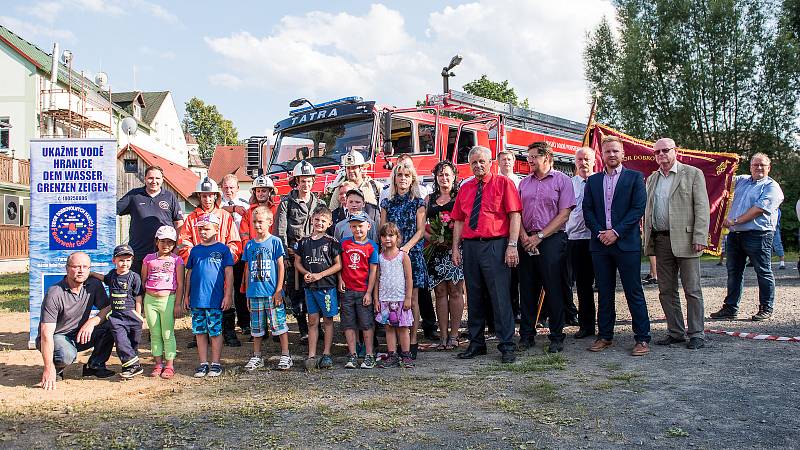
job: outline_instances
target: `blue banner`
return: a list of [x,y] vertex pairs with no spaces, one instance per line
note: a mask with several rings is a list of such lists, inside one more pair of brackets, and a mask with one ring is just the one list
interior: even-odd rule
[[31,174],[30,221],[30,347],[37,337],[42,301],[47,289],[61,280],[64,276],[67,257],[75,251],[83,251],[92,258],[92,271],[104,273],[112,268],[111,256],[116,242],[116,203],[117,145],[115,139],[43,139],[30,141]]

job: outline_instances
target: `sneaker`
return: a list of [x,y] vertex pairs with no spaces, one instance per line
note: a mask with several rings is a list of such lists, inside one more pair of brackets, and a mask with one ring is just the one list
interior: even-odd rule
[[752,321],[762,321],[770,319],[772,316],[772,312],[767,310],[763,308],[759,308],[759,311],[754,315],[751,318]]
[[331,355],[323,354],[318,363],[318,368],[321,369],[328,370],[333,369],[333,361],[331,357]]
[[312,371],[319,368],[319,359],[315,356],[311,357],[307,357],[305,361],[304,362],[304,366],[306,371]]
[[710,318],[715,319],[735,319],[737,315],[737,311],[729,306],[725,305],[718,311],[710,314]]
[[780,270],[785,270],[786,268],[785,264],[780,264],[778,268]]
[[349,355],[348,360],[344,367],[347,369],[354,369],[358,367],[358,359],[357,355],[354,353]]
[[130,379],[134,377],[143,373],[143,367],[137,363],[123,369],[119,376],[125,379]]
[[116,373],[104,367],[96,368],[90,367],[88,364],[84,364],[82,371],[82,377],[88,377],[107,378],[111,377]]
[[358,358],[364,358],[366,355],[366,347],[365,343],[361,342],[357,342],[356,345],[356,354]]
[[373,369],[376,365],[376,360],[374,355],[369,354],[365,356],[363,361],[360,367],[363,369]]
[[210,369],[208,363],[201,363],[196,369],[194,376],[196,378],[201,378],[206,377],[209,373]]
[[260,356],[252,356],[247,363],[244,368],[247,372],[251,372],[255,370],[260,369],[264,367],[264,359]]
[[394,352],[392,352],[387,355],[386,359],[382,360],[378,365],[379,368],[395,368],[400,366],[400,360],[398,354]]
[[290,355],[281,355],[277,367],[280,370],[284,370],[284,371],[289,369],[293,366],[293,362]]
[[208,377],[219,377],[223,372],[223,368],[220,363],[212,363],[210,366],[208,373]]
[[414,368],[415,366],[414,360],[412,357],[411,352],[406,352],[408,353],[403,353],[401,356],[400,362],[400,366],[404,368]]

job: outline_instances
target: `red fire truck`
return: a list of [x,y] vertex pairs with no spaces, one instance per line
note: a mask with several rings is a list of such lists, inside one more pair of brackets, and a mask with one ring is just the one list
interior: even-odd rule
[[336,184],[343,174],[340,168],[341,157],[351,151],[360,151],[368,165],[367,174],[379,181],[389,178],[393,162],[399,154],[410,154],[423,183],[432,182],[432,169],[440,160],[450,160],[456,165],[462,178],[470,175],[467,159],[469,150],[477,144],[490,148],[494,157],[499,149],[509,149],[517,155],[516,172],[524,176],[529,170],[525,157],[528,144],[544,139],[554,148],[556,168],[571,174],[575,152],[581,144],[585,124],[456,91],[450,90],[447,94],[427,95],[424,106],[413,108],[399,108],[377,104],[358,97],[349,97],[314,105],[304,99],[293,102],[293,106],[308,103],[307,107],[290,110],[289,117],[275,124],[275,144],[271,151],[263,152],[264,138],[253,138],[248,142],[247,169],[251,174],[260,170],[272,177],[280,194],[289,192],[288,176],[299,161],[305,159],[315,167],[318,174],[314,192],[322,192],[328,186]]

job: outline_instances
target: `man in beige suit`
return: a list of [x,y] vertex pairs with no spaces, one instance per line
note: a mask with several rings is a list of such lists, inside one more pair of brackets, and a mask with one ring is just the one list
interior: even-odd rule
[[[668,335],[655,343],[659,345],[668,345],[685,342],[688,334],[689,342],[686,348],[697,349],[704,347],[704,313],[703,298],[700,283],[700,270],[699,257],[707,244],[710,212],[709,203],[704,176],[701,170],[676,161],[676,144],[671,138],[661,138],[654,145],[655,158],[660,168],[649,176],[646,183],[647,203],[644,218],[644,246],[647,255],[655,255],[658,261],[657,271],[659,298],[667,320]],[[687,327],[685,328],[678,290],[678,275],[683,285],[687,304]]]

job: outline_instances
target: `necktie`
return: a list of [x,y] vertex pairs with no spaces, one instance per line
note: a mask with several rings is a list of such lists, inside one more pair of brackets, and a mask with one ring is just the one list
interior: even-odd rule
[[470,216],[469,225],[471,229],[476,230],[478,226],[478,222],[482,197],[483,181],[479,181],[472,208]]

